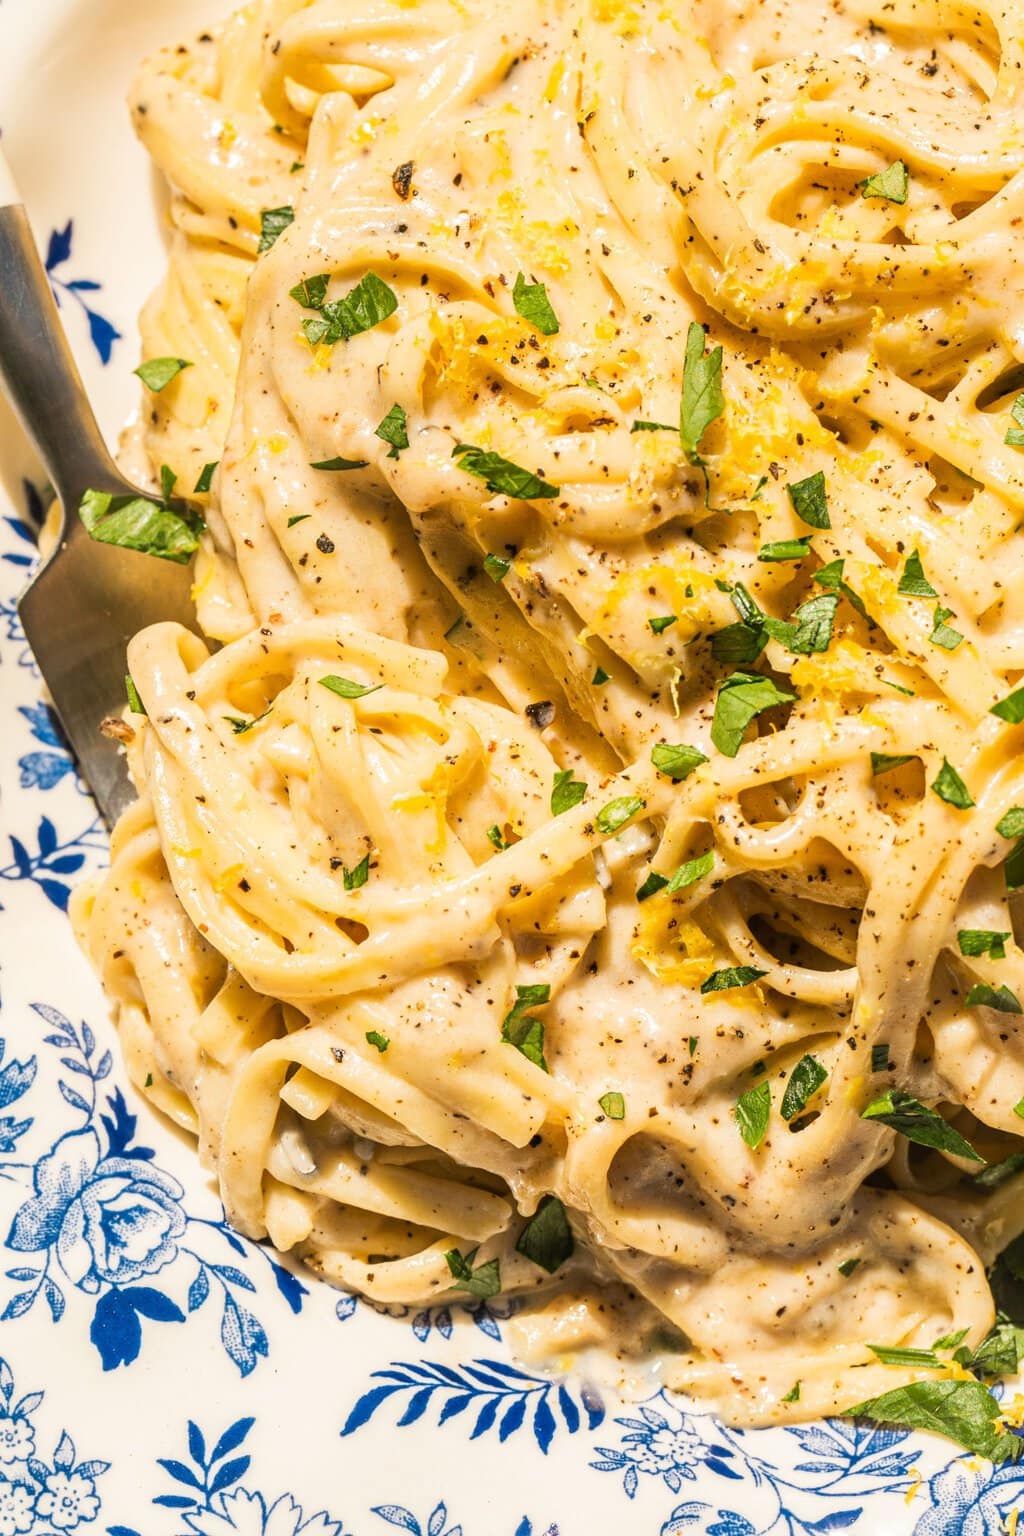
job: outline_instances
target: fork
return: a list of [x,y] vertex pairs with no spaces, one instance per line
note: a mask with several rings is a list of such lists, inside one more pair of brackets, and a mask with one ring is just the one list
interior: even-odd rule
[[[116,730],[104,734],[101,723],[122,713],[126,700],[126,645],[133,634],[150,623],[171,619],[195,628],[189,567],[92,540],[77,513],[86,490],[155,499],[124,480],[104,443],[69,348],[14,180],[0,151],[0,380],[25,431],[33,442],[60,503],[60,537],[19,599],[18,613],[64,731],[105,820],[109,825],[135,797]],[[172,510],[188,513],[186,503],[167,501]]]

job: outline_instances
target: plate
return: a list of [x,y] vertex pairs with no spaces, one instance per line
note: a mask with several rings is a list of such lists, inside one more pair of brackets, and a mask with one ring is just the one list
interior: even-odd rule
[[[516,1363],[506,1339],[509,1304],[382,1312],[282,1264],[271,1250],[235,1236],[189,1147],[131,1092],[100,988],[77,949],[65,913],[71,884],[105,864],[105,834],[57,730],[16,618],[15,599],[32,562],[44,483],[11,417],[0,413],[0,798],[6,826],[0,862],[4,962],[0,1046],[0,1536],[92,1531],[118,1536],[385,1536],[388,1529],[424,1536],[799,1536],[845,1530],[901,1536],[996,1536],[1024,1504],[1024,1472],[957,1455],[941,1440],[838,1421],[742,1433],[660,1391],[629,1403],[575,1374],[562,1381]],[[138,57],[212,17],[205,0],[2,0],[0,7],[0,127],[6,152],[31,204],[35,231],[84,378],[111,441],[136,404],[137,311],[163,267],[160,193],[129,127],[122,99]]]

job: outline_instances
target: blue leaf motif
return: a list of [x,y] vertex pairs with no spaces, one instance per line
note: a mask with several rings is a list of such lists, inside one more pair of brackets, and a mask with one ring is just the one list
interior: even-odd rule
[[705,1459],[705,1465],[711,1470],[721,1476],[736,1480],[741,1480],[741,1474],[735,1471],[716,1457],[710,1456]]
[[477,1439],[487,1432],[494,1424],[501,1399],[497,1397],[492,1397],[484,1402],[473,1429],[470,1438]]
[[[58,729],[55,716],[50,708],[43,703],[29,706],[19,706],[19,712],[28,722],[32,736],[44,745],[56,748],[64,748],[64,743]],[[31,539],[31,534],[25,534]]]
[[375,1506],[372,1511],[388,1523],[411,1533],[411,1536],[422,1536],[420,1525],[410,1511],[400,1506],[395,1505]]
[[398,1427],[404,1427],[419,1420],[424,1413],[433,1391],[436,1389],[432,1386],[426,1386],[411,1395],[407,1405],[398,1421]]
[[432,1325],[430,1309],[423,1309],[415,1315],[412,1324],[412,1332],[419,1342],[424,1342],[429,1336]]
[[192,1509],[198,1507],[198,1500],[180,1495],[161,1495],[153,1498],[153,1503],[170,1509]]
[[189,1419],[187,1425],[187,1432],[189,1451],[190,1455],[195,1463],[203,1469],[206,1464],[206,1451],[205,1442],[202,1432],[193,1420]]
[[588,1426],[591,1430],[596,1429],[605,1419],[605,1410],[603,1402],[597,1390],[589,1384],[585,1384],[581,1389],[581,1400],[587,1416]]
[[69,220],[65,227],[61,230],[54,229],[49,238],[45,265],[47,273],[52,273],[53,269],[68,260],[71,254],[72,246],[73,221]]
[[335,1306],[335,1314],[340,1321],[347,1321],[355,1314],[358,1304],[358,1298],[353,1295],[344,1295],[339,1298]]
[[575,1403],[563,1385],[559,1384],[557,1392],[559,1407],[567,1427],[570,1433],[576,1433],[580,1424],[580,1415]]
[[188,1466],[178,1460],[165,1458],[157,1458],[157,1463],[173,1480],[203,1492],[203,1483]]
[[840,1510],[826,1516],[821,1520],[812,1522],[804,1521],[807,1532],[826,1533],[847,1528],[855,1524],[863,1511],[859,1508]]
[[239,1447],[247,1437],[255,1422],[254,1417],[246,1416],[235,1421],[221,1436],[214,1448],[210,1461],[211,1466],[224,1457]]
[[440,1536],[447,1519],[447,1510],[445,1505],[442,1501],[435,1508],[429,1518],[427,1536]]
[[271,1258],[271,1267],[277,1287],[293,1314],[300,1314],[303,1303],[303,1299],[308,1295],[308,1290],[290,1270]]
[[221,1279],[242,1289],[252,1292],[256,1291],[256,1286],[250,1278],[233,1266],[221,1265],[211,1265],[213,1270]]
[[442,1407],[438,1420],[439,1427],[450,1419],[465,1410],[473,1400],[473,1395],[469,1393],[451,1395]]
[[234,1299],[235,1298],[226,1292],[221,1327],[221,1339],[226,1351],[238,1368],[243,1377],[249,1375],[255,1368],[259,1356],[268,1356],[269,1345],[265,1331],[256,1317]]
[[55,826],[49,817],[44,816],[40,818],[37,833],[37,839],[40,853],[44,858],[50,856],[57,848],[57,836]]
[[208,1278],[205,1268],[200,1268],[190,1285],[187,1298],[187,1305],[189,1313],[196,1311],[201,1306],[208,1296],[210,1287]]
[[89,1115],[91,1108],[82,1095],[61,1080],[58,1084],[58,1089],[62,1096],[72,1107]]
[[497,1323],[486,1307],[473,1311],[473,1319],[477,1327],[486,1335],[492,1339],[500,1342],[501,1334]]
[[123,1364],[129,1364],[137,1358],[141,1347],[141,1327],[135,1310],[120,1290],[112,1289],[98,1299],[90,1329],[90,1340],[99,1351],[104,1371],[110,1371]]
[[62,912],[66,912],[70,896],[70,889],[58,881],[42,878],[38,883],[52,905]]
[[499,1440],[503,1442],[521,1426],[525,1417],[528,1397],[524,1394],[514,1399],[504,1414],[499,1427]]
[[122,335],[112,323],[92,310],[87,310],[90,337],[96,349],[101,361],[105,365],[109,363],[112,355],[114,344]]
[[222,1491],[240,1480],[251,1464],[251,1459],[247,1454],[225,1463],[217,1472],[210,1486],[209,1493],[214,1494]]
[[707,1527],[707,1536],[756,1536],[756,1530],[749,1520],[734,1511],[719,1510],[719,1520]]
[[554,1435],[556,1424],[548,1400],[548,1395],[546,1391],[538,1396],[537,1404],[534,1415],[534,1432],[537,1443],[543,1454],[547,1454]]
[[62,1292],[52,1279],[48,1277],[43,1282],[44,1294],[54,1322],[59,1321],[65,1310],[65,1299]]
[[340,1432],[342,1437],[349,1435],[366,1423],[381,1404],[401,1387],[397,1384],[390,1384],[371,1389],[357,1400]]
[[24,1314],[32,1306],[37,1292],[31,1291],[24,1291],[13,1296],[5,1307],[0,1317],[4,1320],[11,1320]]

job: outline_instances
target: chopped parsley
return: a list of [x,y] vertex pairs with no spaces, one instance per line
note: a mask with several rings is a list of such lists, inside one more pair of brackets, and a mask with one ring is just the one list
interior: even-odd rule
[[958,941],[960,953],[965,956],[980,956],[987,953],[992,960],[1003,960],[1006,954],[1005,943],[1012,935],[1008,932],[969,929],[958,931]]
[[648,618],[648,625],[654,634],[659,635],[673,625],[678,622],[678,616],[673,614],[658,616]]
[[289,517],[287,521],[287,527],[291,528],[304,520],[310,518],[312,514],[299,514]]
[[825,530],[832,528],[827,506],[827,495],[825,477],[823,471],[818,471],[804,479],[787,485],[788,496],[795,511],[802,521],[817,529]]
[[574,1238],[562,1203],[555,1195],[547,1195],[541,1200],[535,1213],[525,1224],[516,1243],[516,1250],[549,1273],[554,1273],[570,1258],[574,1250]]
[[881,198],[900,205],[907,203],[909,181],[908,166],[901,160],[896,160],[883,171],[870,176],[858,183],[863,198]]
[[529,1010],[547,1003],[550,999],[550,986],[546,984],[533,984],[525,986],[516,985],[516,1000],[512,1008],[505,1016],[502,1026],[502,1039],[516,1048],[531,1062],[546,1072],[549,1070],[544,1055],[544,1024],[530,1014]]
[[333,693],[347,700],[356,700],[380,690],[383,685],[365,686],[336,675],[328,675],[318,679],[319,684]]
[[365,1037],[368,1043],[375,1047],[379,1053],[384,1054],[387,1050],[390,1043],[390,1039],[374,1029],[366,1032]]
[[451,1290],[464,1290],[480,1299],[486,1300],[498,1294],[501,1288],[500,1263],[497,1258],[489,1260],[474,1269],[472,1264],[479,1249],[475,1248],[465,1255],[455,1248],[445,1253],[445,1259],[454,1281]]
[[965,1448],[998,1463],[1015,1460],[1023,1444],[1016,1435],[1003,1429],[1001,1420],[1002,1406],[981,1382],[974,1380],[931,1380],[911,1382],[842,1412],[845,1417],[866,1417],[876,1422],[932,1431],[946,1436]]
[[311,468],[324,471],[339,471],[356,470],[368,467],[368,460],[354,460],[341,457],[337,457],[309,464]]
[[488,839],[499,852],[508,849],[511,845],[510,841],[505,837],[500,827],[496,824],[493,824],[486,829],[486,835]]
[[597,812],[594,823],[600,832],[607,835],[614,834],[639,812],[645,808],[646,802],[641,797],[633,796],[616,797]]
[[128,705],[133,713],[146,716],[147,711],[136,686],[130,674],[126,674],[124,680]]
[[283,231],[293,223],[295,215],[292,206],[284,206],[261,211],[261,233],[257,254],[262,254],[271,248]]
[[634,420],[630,429],[631,434],[642,432],[669,431],[675,433],[679,429],[674,425],[645,420]]
[[801,1383],[798,1379],[781,1399],[783,1403],[797,1402],[800,1400],[801,1388]]
[[1020,394],[1016,398],[1011,408],[1010,414],[1016,425],[1007,429],[1004,439],[1006,445],[1018,447],[1024,445],[1024,394]]
[[944,757],[941,769],[930,787],[938,797],[955,808],[965,810],[972,808],[975,803],[958,772],[949,763]]
[[194,494],[204,494],[210,492],[213,474],[218,467],[220,461],[214,461],[205,464],[194,486]]
[[871,1047],[871,1070],[873,1074],[888,1071],[890,1063],[889,1046],[888,1042],[879,1042]]
[[770,1087],[767,1081],[762,1081],[744,1092],[736,1102],[733,1112],[743,1141],[754,1151],[761,1145],[767,1132],[771,1109]]
[[143,363],[133,371],[152,392],[159,393],[181,372],[194,365],[189,361],[181,358],[166,356],[151,359]]
[[[1024,1152],[1016,1152],[999,1162],[985,1167],[972,1176],[972,1181],[974,1185],[987,1191],[999,1187],[1011,1178],[1024,1171]],[[1016,1105],[1013,1112],[1017,1113]]]
[[1012,839],[1024,836],[1024,807],[1013,807],[997,822],[996,831],[1005,838]]
[[559,332],[559,323],[547,294],[546,286],[542,283],[528,283],[522,272],[518,272],[513,289],[513,304],[517,313],[543,335],[553,335]]
[[733,757],[737,755],[747,728],[758,715],[778,704],[794,701],[795,695],[781,690],[766,676],[756,673],[735,672],[720,684],[714,712],[711,734],[714,745],[726,756]]
[[343,865],[343,886],[346,891],[351,891],[366,885],[369,877],[369,868],[370,856],[368,852],[359,863],[350,869]]
[[934,622],[933,629],[929,637],[929,642],[949,651],[955,651],[964,639],[963,634],[950,627],[946,621],[955,616],[953,610],[938,605],[934,612]]
[[1024,688],[1019,688],[990,708],[990,713],[1012,724],[1017,724],[1024,720]]
[[394,403],[375,429],[375,435],[383,441],[391,445],[387,457],[393,459],[397,459],[401,451],[409,447],[409,441],[407,429],[407,414],[401,405]]
[[705,995],[715,992],[742,988],[755,982],[768,972],[751,966],[739,966],[720,969],[712,973],[700,986],[701,995]]
[[585,783],[573,779],[571,768],[555,772],[550,804],[552,814],[557,816],[573,808],[582,802],[586,794],[587,787]]
[[757,557],[760,562],[782,562],[803,560],[810,552],[810,546],[813,535],[808,535],[799,538],[779,541],[763,545],[760,549]]
[[560,488],[493,452],[460,442],[453,450],[452,456],[459,458],[459,467],[484,481],[489,491],[496,495],[501,494],[513,499],[528,500],[555,498],[560,494]]
[[651,870],[636,893],[637,902],[644,902],[668,886],[668,878],[653,870]]
[[685,351],[680,410],[680,441],[691,462],[696,461],[697,451],[707,428],[723,414],[725,403],[721,385],[723,350],[719,345],[705,356],[706,333],[700,324],[691,321],[688,330]]
[[829,1074],[826,1069],[813,1055],[805,1054],[795,1066],[787,1082],[782,1101],[780,1112],[783,1120],[789,1122],[802,1112],[811,1098],[827,1080]]
[[872,777],[883,774],[916,760],[915,755],[899,754],[894,755],[872,752],[870,756]]
[[1020,1015],[1024,1011],[1016,994],[1005,984],[995,988],[986,983],[972,985],[965,999],[965,1006],[983,1006],[1004,1013]]
[[245,734],[270,713],[270,706],[259,715],[253,718],[249,719],[227,715],[223,716],[224,720],[230,724],[235,735]]
[[179,564],[187,564],[196,549],[205,524],[198,514],[191,514],[139,495],[120,495],[89,489],[82,494],[78,509],[80,519],[92,540],[147,554]]
[[316,310],[315,317],[302,321],[302,328],[311,347],[323,344],[331,346],[342,340],[347,340],[380,324],[397,310],[399,300],[393,289],[373,272],[369,272],[344,296],[338,300],[326,301],[329,273],[305,280],[289,293],[304,307]]
[[707,757],[696,747],[684,744],[659,743],[651,749],[651,762],[656,769],[676,782],[683,781],[702,764],[708,761]]
[[610,674],[605,671],[604,668],[598,665],[591,680],[592,686],[602,686],[610,680]]
[[847,1278],[857,1269],[861,1262],[860,1257],[851,1257],[841,1262],[838,1266],[838,1270],[840,1274]]
[[907,1366],[925,1369],[943,1369],[946,1363],[938,1357],[932,1349],[908,1347],[893,1347],[869,1344],[868,1347],[880,1362],[887,1365]]
[[485,555],[483,563],[484,569],[490,578],[497,584],[503,582],[511,567],[511,561],[489,553]]
[[671,895],[693,884],[711,872],[714,867],[715,856],[713,850],[683,863],[670,878],[665,888],[666,894]]
[[920,554],[916,548],[907,558],[897,588],[898,595],[922,598],[938,598],[939,594],[925,576]]
[[877,1120],[893,1129],[912,1142],[979,1163],[986,1162],[963,1137],[937,1112],[925,1106],[912,1096],[897,1088],[890,1088],[861,1111],[861,1118]]
[[609,1120],[622,1121],[625,1117],[625,1100],[621,1092],[615,1091],[609,1091],[600,1097],[598,1101],[600,1107]]

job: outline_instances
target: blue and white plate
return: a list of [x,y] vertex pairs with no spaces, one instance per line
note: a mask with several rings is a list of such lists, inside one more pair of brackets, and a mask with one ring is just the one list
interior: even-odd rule
[[[381,1536],[389,1529],[425,1536],[794,1536],[849,1530],[889,1536],[997,1536],[1024,1505],[1024,1470],[993,1467],[928,1437],[834,1422],[742,1434],[662,1393],[628,1404],[581,1380],[560,1382],[516,1365],[503,1338],[508,1306],[382,1312],[281,1265],[272,1251],[233,1234],[189,1147],[135,1097],[123,1072],[103,996],[73,939],[65,913],[71,884],[106,861],[104,830],[63,746],[16,618],[15,599],[32,562],[43,487],[14,424],[0,407],[0,786],[6,830],[0,844],[3,961],[0,1030],[0,1536],[57,1536],[76,1531],[132,1536]],[[122,104],[134,62],[151,47],[209,19],[210,0],[0,0],[0,119],[5,149],[28,196],[56,298],[105,430],[113,437],[136,403],[136,313],[163,264],[156,191]]]

